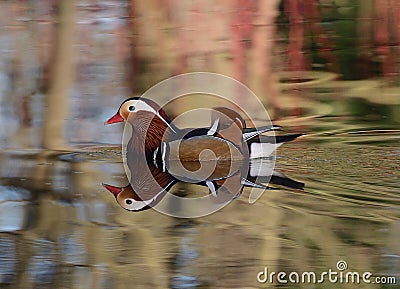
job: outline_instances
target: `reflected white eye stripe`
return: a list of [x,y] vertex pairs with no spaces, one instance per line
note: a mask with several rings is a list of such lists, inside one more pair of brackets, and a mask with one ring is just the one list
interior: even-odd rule
[[156,200],[158,196],[167,191],[174,183],[174,181],[171,181],[165,188],[158,193],[152,198],[148,200],[144,201],[135,201],[130,205],[128,205],[122,206],[128,210],[132,211],[136,211],[142,209],[147,206],[149,205]]
[[125,205],[125,208],[128,210],[132,211],[136,211],[141,209],[148,205],[145,201],[134,201],[133,203],[129,205]]

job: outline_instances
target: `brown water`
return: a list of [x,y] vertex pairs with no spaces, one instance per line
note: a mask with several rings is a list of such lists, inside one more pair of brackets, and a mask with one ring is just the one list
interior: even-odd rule
[[[63,126],[69,146],[61,150],[41,149],[42,131],[46,113],[44,86],[56,9],[45,1],[2,1],[0,10],[0,288],[400,288],[400,87],[399,86],[398,42],[388,47],[383,32],[387,26],[398,27],[370,17],[376,9],[359,1],[318,1],[322,19],[309,14],[302,27],[281,6],[276,20],[265,3],[251,21],[256,29],[249,35],[231,35],[230,14],[207,8],[206,1],[197,2],[199,12],[189,5],[180,7],[177,1],[157,9],[161,1],[145,1],[137,7],[138,18],[133,23],[138,64],[127,85],[125,71],[132,36],[126,26],[127,8],[109,1],[78,1],[76,49],[76,81],[59,91],[66,95],[70,109]],[[276,169],[289,177],[305,183],[305,191],[269,190],[251,206],[248,202],[249,191],[218,212],[198,219],[174,219],[152,210],[137,213],[122,210],[101,183],[125,186],[127,183],[121,159],[121,126],[103,126],[103,121],[113,114],[121,101],[133,92],[127,87],[133,83],[134,91],[140,94],[155,83],[180,71],[214,71],[238,78],[255,91],[265,104],[275,123],[284,127],[286,132],[300,132],[306,135],[277,149]],[[324,282],[323,284],[258,283],[257,276],[266,266],[269,272],[313,272],[338,271],[337,264],[341,260],[348,264],[347,272],[371,272],[374,277],[395,277],[396,284]],[[188,184],[175,185],[173,192],[181,194],[204,191],[204,188]],[[307,27],[308,21],[322,21],[321,25]],[[274,38],[274,48],[262,39]],[[398,6],[377,11],[390,13]],[[237,39],[230,47],[226,39]],[[214,30],[200,24],[210,23]],[[324,42],[330,36],[334,44]],[[268,25],[276,23],[276,31]]]
[[[289,119],[285,122],[288,130],[296,130],[288,124],[301,122],[308,134],[301,139],[280,148],[277,155],[277,169],[307,185],[304,192],[282,190],[266,192],[254,205],[248,204],[246,189],[242,196],[220,211],[207,217],[190,220],[168,217],[152,210],[133,214],[121,209],[110,194],[101,186],[102,182],[125,185],[125,179],[118,148],[88,145],[83,148],[91,152],[67,153],[40,151],[5,151],[1,154],[0,251],[0,270],[1,284],[7,288],[230,288],[266,286],[257,282],[257,274],[266,266],[273,271],[300,272],[313,270],[319,272],[335,269],[338,260],[345,260],[352,271],[362,272],[369,271],[379,275],[399,277],[400,261],[399,233],[400,207],[399,189],[400,165],[399,133],[386,118],[387,127],[359,116],[329,116]],[[325,288],[365,288],[352,284],[324,284]],[[193,192],[200,189],[194,185],[181,185],[175,190]]]

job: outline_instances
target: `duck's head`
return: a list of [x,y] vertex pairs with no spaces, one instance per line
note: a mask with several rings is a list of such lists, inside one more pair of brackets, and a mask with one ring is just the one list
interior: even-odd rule
[[147,98],[135,97],[126,100],[121,104],[116,114],[107,120],[104,124],[109,124],[126,121],[132,125],[133,132],[133,136],[131,140],[131,144],[135,151],[153,152],[162,142],[163,138],[171,134],[176,133],[177,129],[171,122],[164,110],[155,102]]
[[126,210],[131,211],[141,211],[146,210],[151,208],[155,200],[151,199],[147,201],[143,201],[136,193],[130,185],[123,187],[118,187],[106,184],[102,184],[109,192],[113,194],[117,202],[120,206]]
[[170,120],[163,109],[155,102],[149,99],[140,97],[132,97],[134,98],[129,98],[123,101],[115,115],[114,115],[105,122],[105,124],[110,124],[127,121],[133,123],[138,120],[143,120],[143,116],[146,116],[145,119],[151,119],[156,118],[160,120],[167,126],[169,126]]

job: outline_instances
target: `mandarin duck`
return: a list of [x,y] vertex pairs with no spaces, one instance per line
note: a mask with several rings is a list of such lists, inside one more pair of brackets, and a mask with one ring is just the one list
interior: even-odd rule
[[[227,108],[215,108],[211,115],[213,123],[210,128],[178,129],[170,120],[164,110],[153,101],[149,99],[136,97],[124,101],[115,115],[108,120],[105,124],[127,121],[131,124],[133,131],[127,146],[127,155],[128,167],[136,165],[137,158],[144,156],[147,162],[151,162],[158,168],[183,181],[194,183],[204,180],[213,173],[213,167],[220,167],[222,162],[227,162],[231,168],[237,166],[236,162],[245,162],[241,167],[246,171],[249,170],[251,178],[260,176],[260,172],[250,168],[248,162],[250,158],[259,158],[269,156],[278,146],[284,142],[297,138],[301,134],[293,134],[275,137],[260,135],[261,133],[279,128],[275,126],[270,126],[259,128],[247,128],[244,119],[236,112]],[[272,175],[272,167],[263,166],[263,174],[267,176]],[[206,182],[212,192],[212,183]],[[188,171],[187,164],[191,164],[192,169]],[[248,179],[243,178],[243,184],[248,183]],[[182,164],[186,163],[186,167]]]
[[[213,123],[209,128],[181,129],[177,127],[171,121],[163,109],[156,103],[150,99],[138,97],[134,97],[126,100],[121,104],[116,114],[107,120],[104,124],[110,124],[119,122],[128,121],[132,126],[133,131],[130,144],[134,150],[147,155],[153,156],[160,152],[160,148],[175,141],[188,141],[185,147],[189,150],[180,149],[182,161],[191,160],[199,155],[191,150],[198,146],[212,148],[213,152],[218,147],[223,146],[230,149],[232,144],[237,147],[245,158],[257,158],[268,157],[280,145],[284,143],[295,139],[302,134],[289,134],[278,136],[266,136],[261,134],[271,131],[280,129],[280,126],[265,126],[257,128],[247,128],[244,119],[236,112],[227,108],[218,108],[213,110],[212,119]],[[225,141],[229,138],[230,144]],[[224,150],[219,147],[219,151]]]

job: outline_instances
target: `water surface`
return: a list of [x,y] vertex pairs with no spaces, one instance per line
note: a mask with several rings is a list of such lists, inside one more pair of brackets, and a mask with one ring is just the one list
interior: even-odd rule
[[[77,1],[75,49],[75,81],[61,91],[70,110],[62,123],[67,143],[59,149],[43,149],[43,127],[46,123],[46,100],[49,68],[55,25],[58,21],[53,4],[42,1],[2,1],[0,35],[0,228],[0,288],[312,288],[398,288],[400,281],[400,117],[398,35],[393,32],[395,25],[382,20],[399,21],[386,1],[375,7],[377,1],[318,1],[318,9],[288,5],[297,1],[258,1],[261,6],[229,7],[224,14],[206,1],[193,1],[182,6],[171,0],[166,6],[149,0],[132,10],[127,9],[128,2]],[[122,126],[103,126],[103,121],[114,114],[121,100],[128,96],[140,94],[159,81],[177,73],[189,71],[212,71],[232,76],[249,86],[266,106],[275,124],[282,125],[287,133],[305,133],[300,139],[279,147],[276,158],[276,169],[305,184],[305,191],[281,189],[267,192],[253,205],[248,204],[249,191],[218,212],[202,218],[182,219],[165,216],[154,210],[134,213],[121,209],[112,195],[102,187],[102,183],[124,186],[127,182],[121,159]],[[348,271],[395,277],[397,285],[329,283],[317,284],[260,284],[256,276],[267,267],[269,271],[295,272],[336,270],[340,260],[347,262]],[[179,183],[172,192],[180,195],[204,193],[204,187]],[[242,17],[232,17],[240,9]]]

